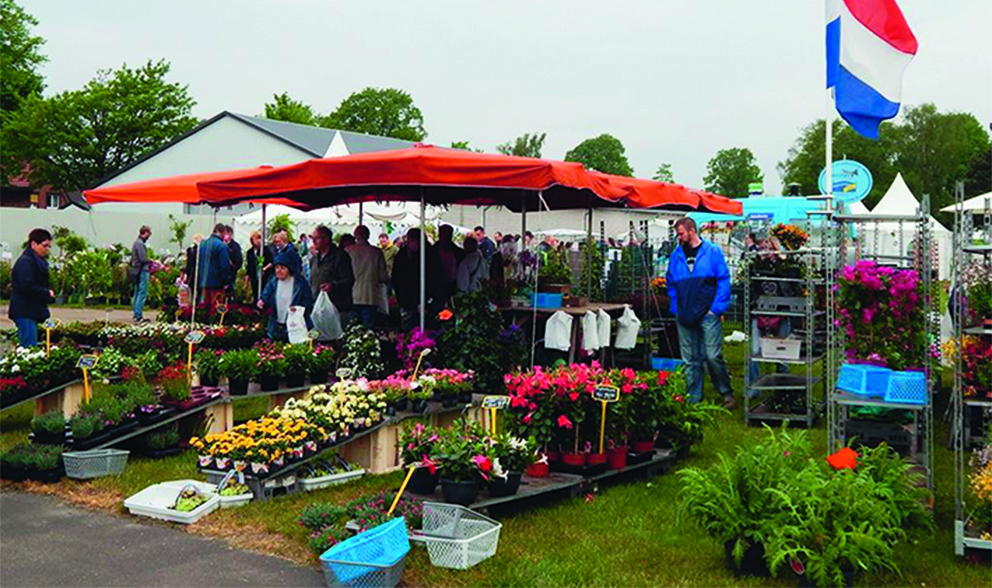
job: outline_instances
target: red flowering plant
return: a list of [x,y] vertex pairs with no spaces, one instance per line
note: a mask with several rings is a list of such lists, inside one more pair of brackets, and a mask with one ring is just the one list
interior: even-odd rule
[[927,353],[931,352],[930,343],[927,339],[922,304],[924,295],[918,273],[913,270],[899,270],[879,265],[873,261],[863,260],[852,266],[845,266],[838,278],[840,326],[846,333],[846,359],[876,364],[898,370],[922,366]]
[[29,391],[30,387],[22,377],[18,376],[12,377],[4,377],[0,378],[0,398],[11,398],[19,396]]
[[288,369],[288,365],[284,353],[284,345],[273,342],[263,342],[256,344],[255,349],[259,356],[259,362],[258,377],[278,379],[285,377]]
[[491,445],[487,443],[476,423],[474,427],[462,422],[454,424],[451,428],[437,432],[439,437],[435,450],[435,462],[440,471],[442,479],[456,482],[475,481],[488,481],[495,477],[504,477],[505,475],[497,465],[493,458]]
[[188,400],[191,395],[189,376],[185,363],[176,363],[165,368],[160,371],[157,376],[159,384],[163,390],[164,396],[168,399],[175,401],[181,401]]
[[963,393],[965,397],[992,398],[992,346],[987,339],[965,338],[962,348],[962,375]]

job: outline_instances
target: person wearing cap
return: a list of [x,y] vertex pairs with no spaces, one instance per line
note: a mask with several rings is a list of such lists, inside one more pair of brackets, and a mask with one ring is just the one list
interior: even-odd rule
[[310,315],[313,307],[313,299],[309,285],[300,276],[299,258],[283,251],[274,259],[274,274],[267,284],[257,305],[261,309],[272,309],[268,330],[268,337],[273,340],[288,341],[287,322],[290,311],[295,307],[303,307],[305,311],[304,315],[308,329],[313,327]]

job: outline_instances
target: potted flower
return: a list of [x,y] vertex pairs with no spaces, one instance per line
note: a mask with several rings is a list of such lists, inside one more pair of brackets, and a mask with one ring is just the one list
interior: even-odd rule
[[286,376],[287,370],[287,363],[282,346],[272,343],[267,344],[260,344],[255,347],[258,354],[258,368],[257,379],[260,385],[261,391],[273,391],[278,389],[280,381]]
[[446,502],[468,506],[476,500],[480,489],[479,483],[482,479],[488,480],[493,471],[493,461],[486,453],[486,448],[475,436],[465,432],[462,426],[454,425],[451,429],[441,432],[435,451],[436,459],[441,475],[442,494]]
[[200,386],[217,387],[220,377],[220,360],[222,352],[210,349],[201,349],[196,356],[197,373],[199,374]]
[[326,345],[317,345],[314,349],[312,354],[310,372],[310,383],[315,385],[327,383],[329,377],[335,366],[336,356],[333,347]]
[[407,395],[410,389],[410,382],[405,378],[399,377],[394,374],[385,379],[370,383],[373,389],[382,394],[386,402],[386,414],[393,417],[398,411],[406,410],[408,402]]
[[433,396],[433,385],[424,385],[425,382],[422,378],[418,378],[418,381],[411,383],[410,389],[407,394],[411,404],[410,409],[412,412],[420,414],[427,410],[427,403]]
[[311,365],[311,360],[312,354],[308,345],[301,344],[295,345],[291,344],[286,346],[283,350],[286,366],[286,377],[287,387],[292,388],[298,388],[303,386]]
[[417,422],[404,428],[398,438],[397,444],[404,467],[419,464],[408,484],[409,491],[418,494],[433,494],[439,480],[439,476],[434,458],[439,436],[432,427]]
[[244,349],[225,352],[221,357],[219,364],[220,374],[228,378],[229,394],[234,395],[243,395],[247,394],[249,382],[256,377],[259,365],[259,355],[254,349]]
[[189,408],[186,405],[191,401],[191,388],[188,373],[185,365],[178,363],[167,367],[160,371],[158,375],[159,384],[163,391],[163,396],[162,403],[174,405],[181,409]]
[[505,477],[493,477],[489,480],[488,487],[489,495],[494,497],[503,496],[510,496],[517,493],[523,472],[535,462],[536,441],[532,439],[522,439],[504,434],[490,440],[493,456],[494,470],[501,470],[505,473]]

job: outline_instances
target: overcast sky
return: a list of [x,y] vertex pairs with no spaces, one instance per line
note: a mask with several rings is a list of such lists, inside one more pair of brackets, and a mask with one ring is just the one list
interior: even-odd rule
[[[351,93],[368,86],[400,88],[409,92],[422,112],[429,143],[447,146],[451,141],[468,140],[473,147],[494,151],[496,145],[527,132],[547,132],[544,157],[563,159],[565,152],[586,138],[609,132],[621,140],[637,176],[650,177],[661,162],[671,163],[677,181],[701,188],[707,162],[720,148],[749,147],[765,173],[766,193],[781,189],[776,163],[782,160],[801,127],[824,115],[823,2],[802,0],[501,1],[363,0],[199,1],[18,0],[40,23],[35,31],[48,40],[43,50],[50,60],[42,68],[50,93],[81,87],[100,69],[164,58],[172,63],[171,80],[186,83],[197,104],[193,114],[204,119],[223,110],[259,115],[274,93],[287,92],[326,114]],[[992,117],[992,0],[899,0],[921,46],[903,81],[903,104],[935,103],[942,110],[971,112],[987,127]]]

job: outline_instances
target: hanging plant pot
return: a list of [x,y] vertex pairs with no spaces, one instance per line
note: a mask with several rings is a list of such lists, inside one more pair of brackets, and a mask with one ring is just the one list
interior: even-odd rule
[[617,470],[626,467],[627,463],[627,446],[622,446],[620,447],[616,447],[609,451],[607,461],[609,470]]
[[549,473],[549,467],[547,463],[534,463],[527,467],[526,473],[529,477],[536,478],[543,478],[548,477]]
[[491,497],[502,497],[515,495],[518,491],[522,475],[522,472],[508,472],[505,479],[497,478],[493,478],[488,484],[488,492]]
[[302,372],[300,373],[288,374],[286,377],[287,387],[292,388],[299,388],[304,386],[306,374]]
[[433,494],[438,483],[439,479],[439,475],[436,471],[433,475],[427,467],[418,467],[414,472],[409,482],[407,487],[410,492],[417,494],[428,495]]
[[479,493],[479,485],[474,481],[454,481],[443,479],[441,480],[442,494],[445,502],[465,506],[469,506],[474,503]]
[[247,379],[242,380],[236,379],[231,379],[229,382],[229,394],[233,396],[242,396],[247,394],[249,383]]
[[259,382],[261,390],[266,392],[278,390],[280,381],[278,377],[264,376],[259,378]]

